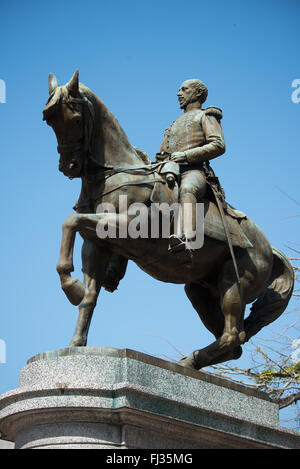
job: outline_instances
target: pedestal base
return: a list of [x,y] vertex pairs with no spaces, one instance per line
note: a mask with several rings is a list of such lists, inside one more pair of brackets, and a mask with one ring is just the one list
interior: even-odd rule
[[74,347],[40,354],[29,360],[21,373],[19,387],[0,396],[0,431],[6,439],[15,442],[15,448],[65,448],[125,449],[134,448],[176,449],[211,448],[300,448],[300,434],[280,427],[278,423],[278,406],[264,394],[203,372],[194,371],[169,362],[127,349],[122,350],[96,347]]

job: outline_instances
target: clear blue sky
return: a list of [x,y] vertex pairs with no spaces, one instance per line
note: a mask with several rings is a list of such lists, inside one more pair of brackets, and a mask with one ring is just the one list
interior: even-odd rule
[[[164,0],[138,1],[131,0],[39,1],[0,0],[1,40],[0,78],[6,82],[6,104],[0,103],[1,206],[1,288],[0,338],[6,342],[7,351],[6,364],[0,364],[0,393],[16,387],[20,370],[32,355],[67,346],[73,333],[77,312],[61,292],[55,267],[58,259],[62,222],[71,211],[80,189],[79,181],[70,181],[58,172],[58,158],[54,133],[42,120],[42,110],[48,97],[48,72],[54,72],[61,84],[66,83],[78,67],[81,81],[99,95],[119,120],[132,144],[145,150],[153,160],[159,148],[164,130],[180,114],[176,94],[180,84],[184,79],[200,77],[210,89],[206,105],[215,105],[223,109],[223,126],[227,148],[226,154],[213,162],[213,166],[223,185],[230,203],[247,213],[265,232],[273,245],[291,255],[288,245],[299,249],[299,217],[299,207],[291,198],[299,201],[299,141],[300,105],[292,102],[292,81],[300,77],[299,56],[300,3],[296,0],[216,0],[212,2],[193,0],[188,2]],[[170,343],[184,354],[209,344],[212,339],[185,296],[182,286],[166,285],[152,279],[130,263],[126,277],[115,294],[101,293],[91,326],[88,344],[139,350],[157,356],[177,357]],[[76,274],[80,276],[80,241],[77,241]],[[281,319],[270,330],[282,327],[286,319]],[[235,363],[240,366],[247,363],[244,358]]]

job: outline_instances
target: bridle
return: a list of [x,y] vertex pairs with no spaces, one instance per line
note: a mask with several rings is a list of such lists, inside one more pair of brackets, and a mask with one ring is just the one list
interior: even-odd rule
[[85,96],[79,98],[62,98],[61,103],[66,105],[73,110],[73,105],[81,105],[82,109],[82,114],[83,136],[80,140],[74,142],[69,142],[58,144],[57,149],[58,153],[62,156],[63,154],[70,153],[79,152],[83,153],[84,160],[86,161],[86,157],[90,154],[91,148],[91,138],[95,116],[93,106],[90,100]]
[[[91,138],[95,115],[92,103],[85,95],[80,98],[75,98],[71,97],[61,99],[61,103],[66,105],[73,110],[73,105],[81,105],[82,109],[82,114],[83,136],[79,141],[67,142],[62,144],[58,144],[57,149],[58,152],[61,156],[68,153],[74,153],[79,152],[83,155],[85,167],[84,174],[89,156],[91,159]],[[116,174],[122,173],[126,173],[134,175],[143,175],[147,177],[155,172],[159,167],[164,165],[167,161],[162,161],[147,165],[143,165],[139,167],[135,166],[122,168],[108,168],[100,166],[100,172],[97,171],[96,180],[105,180]],[[138,181],[124,182],[121,184],[110,189],[107,193],[109,193],[128,185],[139,185],[152,184],[156,182],[165,184],[167,182],[160,177],[155,177],[151,179],[143,179]],[[70,162],[70,166],[75,163]],[[71,180],[73,178],[69,176]]]

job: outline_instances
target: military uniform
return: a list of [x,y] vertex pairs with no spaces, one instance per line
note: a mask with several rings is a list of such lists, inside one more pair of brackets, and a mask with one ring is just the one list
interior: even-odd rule
[[181,188],[183,182],[184,188],[188,183],[189,175],[190,171],[200,171],[202,175],[198,177],[202,180],[203,176],[207,176],[207,171],[208,165],[203,163],[221,155],[225,152],[225,143],[220,121],[222,118],[222,112],[219,108],[213,107],[209,107],[204,110],[200,109],[192,110],[183,114],[165,131],[164,138],[157,156],[157,160],[163,160],[165,154],[171,154],[175,152],[184,152],[186,156],[186,162],[180,165],[182,177]]
[[219,108],[213,107],[209,107],[205,109],[194,109],[186,112],[176,119],[170,127],[165,131],[164,138],[157,156],[157,161],[162,161],[166,156],[176,152],[184,152],[186,158],[186,162],[180,164],[180,200],[183,206],[186,202],[195,203],[203,198],[207,189],[207,178],[215,176],[208,161],[225,153],[225,143],[220,121],[222,117],[222,112]]

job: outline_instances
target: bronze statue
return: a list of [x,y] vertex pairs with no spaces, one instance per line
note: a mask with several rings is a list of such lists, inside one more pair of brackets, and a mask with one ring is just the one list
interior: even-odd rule
[[[185,291],[204,324],[214,335],[216,340],[206,348],[195,351],[181,361],[181,365],[198,369],[202,367],[240,357],[242,353],[241,345],[265,326],[279,317],[286,308],[293,290],[294,278],[293,270],[287,258],[279,251],[271,246],[262,231],[247,216],[231,207],[225,202],[220,185],[210,170],[206,173],[197,167],[197,180],[203,187],[196,197],[202,196],[205,215],[203,248],[194,250],[189,263],[169,250],[169,239],[163,236],[155,240],[150,236],[141,236],[136,238],[120,236],[124,222],[131,224],[132,218],[128,209],[136,202],[150,210],[154,200],[171,204],[178,202],[180,180],[175,170],[173,181],[161,170],[163,166],[176,161],[182,163],[186,159],[197,164],[203,161],[209,170],[208,160],[224,152],[224,143],[217,110],[205,112],[206,126],[213,125],[217,133],[213,142],[199,141],[200,132],[196,131],[195,143],[188,148],[172,145],[169,137],[168,158],[152,163],[145,153],[131,145],[117,120],[100,99],[91,90],[79,83],[77,70],[65,86],[60,86],[53,75],[49,76],[49,98],[42,116],[56,133],[60,157],[59,168],[69,178],[82,178],[81,193],[75,207],[77,213],[69,215],[63,225],[60,256],[57,267],[63,289],[71,303],[79,306],[79,316],[70,346],[85,346],[91,319],[101,287],[105,286],[112,266],[121,279],[125,272],[127,259],[131,259],[151,276],[162,281],[185,285]],[[74,240],[77,232],[83,237],[82,257],[84,283],[72,278]],[[108,228],[118,232],[118,236],[98,236]],[[253,303],[249,317],[244,319],[245,305]],[[97,209],[105,203],[114,209],[108,213]],[[185,97],[182,88],[179,94],[183,106]],[[121,195],[125,197],[126,205],[121,203]],[[195,193],[186,191],[194,197]]]
[[[185,242],[193,238],[196,230],[195,221],[196,202],[204,198],[207,188],[207,177],[214,176],[208,161],[221,155],[225,152],[225,142],[220,123],[222,112],[219,108],[211,107],[203,110],[202,105],[206,100],[208,92],[207,88],[203,82],[197,79],[183,81],[177,95],[179,100],[180,108],[184,110],[184,114],[177,119],[166,131],[159,152],[156,156],[158,161],[163,161],[167,158],[180,164],[180,200],[182,211],[182,238],[173,237],[171,245],[174,252],[178,252],[180,247],[185,248]],[[184,226],[185,210],[189,203],[192,205],[191,222],[189,227]]]

